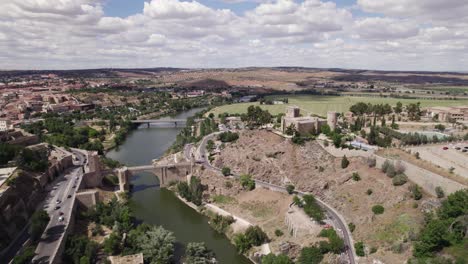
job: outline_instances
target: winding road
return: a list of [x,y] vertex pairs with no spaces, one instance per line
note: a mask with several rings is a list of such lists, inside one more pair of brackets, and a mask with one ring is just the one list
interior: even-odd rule
[[[353,239],[352,238],[351,233],[346,222],[342,216],[332,207],[323,201],[315,197],[316,200],[326,212],[329,218],[334,222],[335,226],[338,230],[336,231],[341,231],[345,245],[345,254],[346,254],[350,264],[355,264],[356,262]],[[214,171],[221,172],[221,169],[211,165],[209,161],[207,156],[206,145],[208,140],[212,139],[216,136],[222,132],[216,132],[211,134],[204,137],[197,148],[197,152],[194,156],[197,158],[201,159],[200,163],[205,166],[205,167]],[[264,187],[276,191],[287,193],[286,187],[281,186],[269,183],[254,179],[257,186]],[[190,160],[192,155],[191,155],[190,150],[187,146],[184,150],[184,154],[186,159]],[[299,191],[294,191],[300,196],[302,196],[310,193],[303,192]],[[241,175],[231,175],[235,178],[239,178]],[[192,148],[192,144],[188,147]]]

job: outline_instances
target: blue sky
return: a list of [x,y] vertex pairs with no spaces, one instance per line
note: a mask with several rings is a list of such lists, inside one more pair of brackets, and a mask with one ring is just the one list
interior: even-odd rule
[[[125,17],[139,13],[143,10],[144,2],[149,0],[109,0],[104,7],[104,11],[106,16],[115,16],[124,18]],[[243,14],[245,11],[250,10],[256,7],[259,3],[255,1],[236,1],[208,0],[199,0],[198,2],[215,9],[221,9],[225,8],[233,11],[239,15]],[[356,4],[356,0],[337,0],[333,2],[335,2],[338,7],[350,7]],[[360,15],[363,13],[357,10],[353,10],[353,15]]]

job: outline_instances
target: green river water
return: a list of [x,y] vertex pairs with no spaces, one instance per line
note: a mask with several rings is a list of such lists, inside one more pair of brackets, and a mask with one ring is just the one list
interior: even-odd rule
[[[160,225],[174,233],[179,243],[176,247],[176,256],[180,256],[183,251],[183,246],[189,242],[204,242],[209,249],[213,250],[219,263],[236,264],[251,263],[248,259],[238,253],[234,247],[225,236],[217,233],[208,225],[208,218],[204,217],[182,202],[170,190],[158,188],[158,178],[149,173],[138,173],[132,177],[131,181],[133,185],[131,202],[134,213],[138,221],[156,225]],[[172,145],[181,129],[173,126],[153,126],[148,128],[144,125],[130,134],[122,145],[108,153],[107,157],[117,160],[129,166],[150,164],[151,160],[161,157],[168,148]],[[193,109],[177,115],[172,118],[181,119],[194,115],[199,109]]]

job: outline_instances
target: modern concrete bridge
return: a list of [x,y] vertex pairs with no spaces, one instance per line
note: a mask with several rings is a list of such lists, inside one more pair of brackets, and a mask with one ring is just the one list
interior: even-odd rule
[[192,169],[193,163],[191,162],[179,162],[181,163],[161,164],[155,163],[151,165],[136,166],[130,167],[124,167],[117,170],[117,174],[119,179],[120,190],[123,191],[128,190],[129,186],[129,179],[133,173],[144,172],[149,172],[154,174],[159,180],[160,186],[167,186],[170,182],[175,181],[179,181],[186,180],[188,175],[192,173]]

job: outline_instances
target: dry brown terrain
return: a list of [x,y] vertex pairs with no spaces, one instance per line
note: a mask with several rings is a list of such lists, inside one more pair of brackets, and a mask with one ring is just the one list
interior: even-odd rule
[[[332,157],[315,142],[310,142],[303,146],[297,146],[278,136],[265,131],[244,131],[237,142],[228,144],[214,162],[219,167],[228,166],[236,173],[249,173],[258,179],[272,183],[283,185],[290,182],[302,191],[310,191],[338,210],[345,218],[348,223],[353,222],[356,226],[353,236],[355,241],[363,241],[370,250],[373,246],[377,251],[369,256],[369,260],[361,260],[362,263],[371,263],[375,258],[386,263],[403,263],[411,254],[411,243],[408,238],[419,229],[423,220],[422,208],[426,208],[427,202],[426,198],[416,202],[411,197],[406,185],[397,187],[392,185],[392,181],[379,170],[374,168],[369,168],[365,161],[358,158],[350,158],[351,164],[347,169],[340,169],[341,159]],[[281,209],[283,203],[278,200],[276,204],[271,202],[282,197],[266,193],[257,197],[254,192],[247,194],[225,194],[232,195],[239,206],[230,208],[244,214],[248,207],[245,199],[252,201],[250,207],[261,208],[270,208],[263,211],[273,214]],[[375,215],[370,208],[378,204],[384,206],[385,212],[381,215]],[[361,180],[355,182],[352,178],[352,172],[358,172]],[[258,204],[264,201],[271,201],[269,206]],[[372,192],[371,196],[366,193],[369,188]],[[290,202],[289,195],[283,198]],[[262,197],[271,195],[271,198]],[[244,202],[244,212],[242,207]]]

